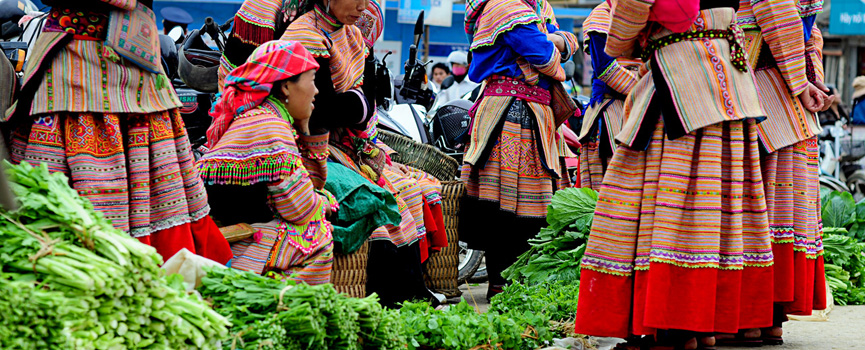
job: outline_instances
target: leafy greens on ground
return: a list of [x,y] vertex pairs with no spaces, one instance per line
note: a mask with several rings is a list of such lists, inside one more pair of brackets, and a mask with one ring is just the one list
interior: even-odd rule
[[590,231],[598,195],[594,190],[586,188],[567,188],[556,192],[548,209],[547,218],[548,227],[541,229],[537,236],[529,241],[531,248],[525,253],[519,256],[518,261],[508,268],[502,273],[503,277],[513,282],[521,282],[527,285],[533,285],[547,282],[558,281],[573,282],[579,280],[579,271],[580,261],[586,249],[585,245]]

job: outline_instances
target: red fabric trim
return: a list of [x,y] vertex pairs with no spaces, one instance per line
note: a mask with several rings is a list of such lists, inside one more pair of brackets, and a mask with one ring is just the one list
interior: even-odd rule
[[195,243],[195,247],[197,254],[220,263],[225,264],[233,258],[233,254],[227,241],[215,223],[209,215],[199,220],[191,223],[190,224]]
[[233,256],[229,245],[211,218],[207,216],[197,221],[173,227],[168,229],[155,232],[148,236],[138,238],[140,242],[153,246],[162,257],[164,261],[169,259],[180,250],[184,248],[193,253],[221,263],[226,264]]
[[815,279],[813,309],[818,310],[823,310],[828,307],[827,302],[826,278],[824,266],[824,256],[819,256],[815,262],[815,272],[816,274]]
[[442,204],[435,204],[430,207],[432,218],[435,223],[437,229],[431,236],[431,243],[432,249],[437,250],[437,251],[449,246],[446,229],[443,219]]
[[580,290],[578,298],[578,307],[575,322],[575,333],[605,337],[627,338],[629,334],[629,324],[631,317],[631,309],[633,281],[632,277],[617,276],[586,269],[582,269],[581,273]]
[[782,305],[786,314],[805,316],[811,315],[813,310],[821,310],[826,308],[826,282],[822,256],[817,259],[806,259],[805,252],[793,251],[793,243],[785,243],[783,244],[773,244],[774,266],[774,299],[775,303]]
[[428,243],[426,235],[423,235],[419,240],[420,258],[420,262],[422,263],[426,262],[429,257],[429,243]]
[[771,326],[773,319],[773,305],[772,290],[774,287],[773,269],[764,267],[750,267],[746,266],[741,272],[741,283],[742,289],[741,293],[740,314],[738,329],[762,328]]
[[633,277],[616,276],[585,269],[581,271],[581,284],[575,326],[576,333],[597,336],[624,338],[631,335],[653,335],[657,329],[672,329],[705,332],[736,333],[739,329],[767,327],[772,324],[773,299],[772,294],[773,283],[772,268],[747,267],[743,270],[722,270],[703,268],[686,268],[664,263],[651,263],[649,271],[637,271]]
[[794,281],[795,279],[793,242],[789,243],[777,244],[773,243],[772,247],[774,259],[774,279],[775,283],[774,288],[774,302],[792,302],[794,298]]

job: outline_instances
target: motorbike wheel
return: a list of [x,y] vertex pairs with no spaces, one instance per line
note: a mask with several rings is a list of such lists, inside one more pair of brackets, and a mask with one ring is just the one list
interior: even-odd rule
[[458,277],[458,284],[464,284],[469,278],[473,276],[480,266],[483,260],[484,252],[478,250],[468,249],[466,244],[463,242],[459,242],[460,253],[459,254]]
[[847,177],[847,181],[846,185],[853,196],[855,201],[858,202],[864,198],[865,198],[865,170],[858,170],[854,172],[854,173]]
[[488,272],[486,268],[486,266],[481,266],[475,273],[472,277],[468,279],[469,284],[470,283],[484,283],[488,281]]
[[820,176],[819,180],[821,189],[827,189],[831,191],[845,192],[849,191],[847,185],[836,178],[828,176]]

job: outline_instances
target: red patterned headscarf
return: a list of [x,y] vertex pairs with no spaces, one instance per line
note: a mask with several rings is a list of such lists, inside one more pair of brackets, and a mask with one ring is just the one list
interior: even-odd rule
[[212,148],[229,127],[235,116],[251,110],[264,102],[271,93],[274,83],[281,81],[319,67],[312,54],[297,42],[273,40],[263,44],[253,51],[245,63],[231,71],[225,78],[224,89],[210,113],[214,120],[207,132],[207,147]]

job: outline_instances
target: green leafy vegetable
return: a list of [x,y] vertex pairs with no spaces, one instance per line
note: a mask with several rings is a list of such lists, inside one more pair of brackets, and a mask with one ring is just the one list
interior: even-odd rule
[[61,173],[50,173],[44,164],[37,167],[24,163],[16,166],[7,166],[10,184],[21,205],[15,212],[0,211],[0,281],[0,345],[2,349],[144,349],[158,348],[183,349],[215,349],[218,340],[227,337],[228,321],[195,296],[187,294],[180,275],[164,276],[160,267],[162,260],[155,250],[113,227],[91,204],[68,185],[68,179]]
[[571,336],[573,332],[572,322],[576,313],[579,288],[578,280],[571,283],[560,281],[554,282],[545,282],[534,285],[526,285],[516,282],[506,286],[502,293],[498,294],[491,300],[490,311],[505,314],[520,314],[528,312],[540,315],[544,315],[557,324],[566,324],[570,325],[551,330],[557,337],[564,337]]
[[239,270],[238,269],[209,269],[198,290],[205,297],[212,301],[217,311],[232,321],[231,338],[224,342],[225,349],[373,349],[378,350],[405,349],[407,342],[403,334],[398,311],[384,309],[379,303],[375,294],[363,299],[351,298],[337,293],[331,284],[313,286],[282,281]]
[[460,304],[450,306],[442,310],[436,310],[426,303],[405,302],[400,310],[400,314],[409,344],[409,349],[437,349],[458,350],[471,349],[481,346],[485,349],[508,350],[536,349],[547,346],[553,335],[549,331],[549,317],[528,311],[503,314],[493,311],[482,314],[478,313],[463,300]]
[[596,192],[587,188],[576,189],[570,188],[557,191],[552,199],[552,203],[548,208],[547,222],[550,226],[541,229],[537,236],[529,241],[530,249],[519,257],[514,264],[502,272],[503,277],[511,281],[520,282],[530,285],[553,281],[564,281],[569,283],[579,279],[579,271],[580,261],[586,249],[585,243],[589,234],[596,204],[598,197]]
[[856,203],[852,196],[849,192],[839,192],[835,191],[828,194],[822,208],[822,213],[823,225],[827,227],[845,227],[856,221]]

